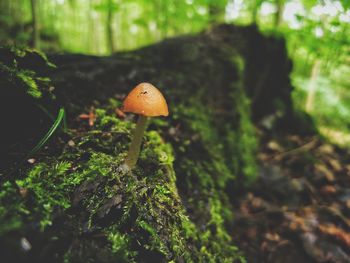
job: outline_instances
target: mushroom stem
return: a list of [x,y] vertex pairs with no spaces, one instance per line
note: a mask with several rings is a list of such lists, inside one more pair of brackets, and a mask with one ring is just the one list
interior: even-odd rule
[[136,127],[134,131],[132,140],[129,149],[127,157],[125,161],[125,163],[129,168],[130,170],[134,168],[138,159],[138,158],[140,151],[143,135],[146,128],[147,124],[148,117],[141,115],[140,115],[137,122]]

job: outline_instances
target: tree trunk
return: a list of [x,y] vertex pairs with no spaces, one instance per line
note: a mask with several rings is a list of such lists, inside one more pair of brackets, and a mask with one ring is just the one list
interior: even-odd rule
[[217,24],[223,22],[225,14],[225,5],[222,3],[215,3],[215,1],[210,1],[209,6],[208,4],[209,20],[210,24]]
[[274,18],[274,25],[275,29],[278,29],[283,19],[284,3],[285,5],[284,0],[276,0],[276,12]]
[[115,51],[114,41],[113,26],[112,27],[113,19],[113,0],[107,0],[107,4],[108,8],[107,9],[106,28],[107,47],[109,52],[112,53]]
[[[257,140],[251,117],[251,105],[255,116],[269,116],[282,110],[274,101],[279,101],[287,108],[291,108],[289,73],[291,69],[284,41],[261,35],[255,26],[243,27],[220,25],[200,34],[177,37],[135,51],[119,53],[109,57],[101,57],[65,54],[50,57],[58,67],[50,70],[45,68],[45,60],[30,53],[23,57],[15,57],[17,63],[13,65],[15,53],[6,50],[0,53],[0,59],[16,69],[38,68],[38,75],[51,77],[58,104],[66,108],[70,131],[62,136],[58,132],[34,159],[35,164],[27,163],[23,173],[3,174],[0,179],[5,182],[0,189],[0,254],[5,262],[112,262],[213,262],[224,257],[229,262],[237,262],[237,252],[230,237],[232,228],[233,181],[236,176],[243,180],[242,174],[254,177]],[[122,97],[136,84],[143,81],[149,81],[161,89],[169,103],[170,115],[158,122],[153,122],[143,141],[139,162],[132,174],[125,174],[120,168],[130,141],[131,121],[117,119],[114,111]],[[38,101],[25,100],[25,104],[11,96],[5,96],[5,92],[28,96],[25,88],[15,88],[18,82],[10,82],[13,71],[4,66],[5,76],[0,75],[0,85],[4,90],[0,97],[0,111],[8,113],[3,115],[6,136],[0,136],[1,152],[5,142],[14,154],[13,144],[23,150],[18,143],[28,138],[33,145],[33,136],[41,137],[37,130],[51,127],[52,121],[44,128],[37,114],[46,115],[36,107]],[[77,118],[92,105],[96,107],[94,127],[87,126],[86,120]],[[249,102],[256,92],[260,94],[252,106]],[[53,106],[53,101],[39,101],[44,106]],[[265,68],[264,77],[260,78],[261,68]],[[290,122],[292,116],[283,116]]]
[[258,22],[258,14],[261,3],[261,0],[255,0],[253,5],[252,8],[251,19],[253,24],[257,24]]
[[169,24],[168,17],[168,11],[166,2],[163,1],[165,0],[161,0],[161,4],[162,10],[163,8],[162,14],[164,17],[162,23],[161,33],[162,39],[166,38],[168,33],[168,22]]
[[314,108],[314,104],[317,86],[317,80],[319,76],[320,72],[321,65],[321,61],[318,59],[317,59],[314,64],[312,68],[309,85],[308,87],[308,91],[305,108],[307,112],[312,112]]
[[32,41],[32,46],[37,49],[40,49],[40,34],[38,20],[37,0],[31,0],[31,5],[32,23]]
[[[63,56],[53,61],[60,69],[54,77],[61,76],[61,70],[65,79],[73,79],[78,81],[75,85],[84,89],[71,89],[72,85],[65,82],[56,83],[58,93],[64,92],[65,101],[73,101],[78,104],[90,104],[84,99],[91,98],[98,100],[101,96],[112,96],[118,91],[113,87],[118,87],[120,93],[128,92],[122,88],[134,85],[136,81],[153,80],[158,81],[160,74],[166,74],[165,67],[176,67],[177,63],[188,66],[175,68],[177,76],[183,73],[187,76],[190,71],[195,75],[194,67],[194,57],[201,55],[209,60],[208,52],[214,53],[209,49],[209,44],[200,49],[200,43],[212,43],[211,37],[227,38],[224,45],[231,45],[233,49],[239,49],[239,53],[248,58],[243,65],[246,72],[245,84],[247,94],[252,98],[257,98],[252,106],[254,119],[258,119],[275,111],[277,107],[270,98],[278,98],[287,104],[286,108],[291,110],[291,102],[289,93],[292,88],[280,90],[279,86],[286,86],[287,81],[286,77],[291,68],[291,61],[282,55],[285,50],[285,41],[274,39],[269,40],[257,33],[258,29],[254,26],[245,27],[241,28],[227,25],[216,26],[212,31],[195,36],[166,40],[147,49],[142,49],[136,53],[140,60],[132,61],[124,66],[123,54],[118,54],[120,60],[115,60],[116,57],[105,59],[92,58],[87,56]],[[115,76],[106,76],[104,72],[116,72],[121,70],[125,72],[124,76],[133,75],[133,80],[127,83],[117,83]],[[81,68],[78,72],[95,79],[86,82],[75,75],[77,64],[85,64],[83,73]],[[145,60],[148,64],[154,63],[152,70],[156,75],[145,75],[151,68],[145,66]],[[203,68],[200,72],[213,74],[214,68]],[[217,97],[219,93],[213,90],[210,97],[212,99]],[[222,52],[220,43],[214,41],[215,45],[220,46],[216,52]],[[270,56],[274,56],[274,65],[269,62]],[[61,60],[68,59],[63,66]],[[169,83],[169,88],[173,87],[175,83]],[[263,75],[261,68],[266,68]],[[204,67],[203,62],[197,62]],[[210,63],[219,63],[217,60]],[[262,62],[258,63],[257,58]],[[153,52],[151,56],[147,54]],[[256,96],[257,91],[260,95]],[[98,61],[99,65],[95,66]]]
[[95,39],[97,39],[95,28],[95,24],[92,12],[93,12],[93,0],[89,0],[89,8],[88,15],[89,19],[88,24],[88,40],[89,38],[87,45],[88,45],[88,49],[90,53],[96,53],[98,50],[97,46],[96,48],[96,43]]

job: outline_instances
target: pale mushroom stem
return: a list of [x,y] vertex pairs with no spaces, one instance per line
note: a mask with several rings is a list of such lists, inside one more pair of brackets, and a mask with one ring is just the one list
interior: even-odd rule
[[141,115],[140,115],[137,122],[136,127],[134,131],[132,140],[129,149],[127,157],[125,161],[125,163],[129,168],[130,170],[134,168],[138,159],[138,158],[140,151],[143,135],[146,128],[147,124],[148,117]]

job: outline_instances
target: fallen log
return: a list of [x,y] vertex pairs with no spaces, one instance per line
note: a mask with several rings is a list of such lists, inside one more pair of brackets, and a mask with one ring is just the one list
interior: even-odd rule
[[[7,166],[13,166],[13,159],[9,159],[9,152],[16,158],[23,157],[52,123],[38,108],[39,103],[46,112],[55,113],[62,105],[67,111],[68,130],[58,132],[40,152],[31,157],[31,161],[18,169],[2,172],[0,203],[0,251],[4,258],[18,262],[84,262],[88,260],[98,262],[181,262],[236,261],[243,260],[232,239],[232,186],[239,180],[246,181],[253,180],[256,174],[256,152],[258,141],[253,122],[259,122],[267,116],[277,116],[276,123],[290,123],[293,116],[289,75],[291,68],[283,39],[263,36],[255,27],[237,27],[230,25],[221,25],[199,34],[168,39],[154,45],[130,52],[118,53],[109,57],[99,57],[69,54],[48,56],[57,68],[49,68],[46,61],[38,55],[20,57],[13,52],[1,56],[3,81],[9,91],[18,88],[18,70],[32,70],[30,77],[42,91],[39,101],[25,96],[22,90],[11,96],[4,92],[2,110],[9,112],[6,118],[9,128],[2,138],[7,150],[3,153]],[[162,90],[169,103],[170,118],[152,121],[146,134],[139,162],[132,175],[122,173],[119,168],[126,154],[133,126],[130,115],[122,121],[115,114],[123,96],[135,85],[145,81],[150,82]],[[91,127],[77,116],[90,110],[95,117]],[[51,78],[51,83],[40,83],[40,75]],[[13,103],[19,95],[24,96],[25,103]],[[23,63],[14,65],[11,56]],[[12,115],[19,108],[23,114]]]

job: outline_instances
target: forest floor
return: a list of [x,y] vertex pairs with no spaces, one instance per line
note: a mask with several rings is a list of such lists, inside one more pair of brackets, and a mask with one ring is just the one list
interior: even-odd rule
[[306,262],[350,262],[349,250],[350,244],[350,165],[349,152],[326,142],[315,136],[303,136],[291,134],[276,137],[263,136],[258,157],[261,165],[260,174],[258,181],[243,191],[235,200],[235,229],[234,238],[244,252],[248,262]]

